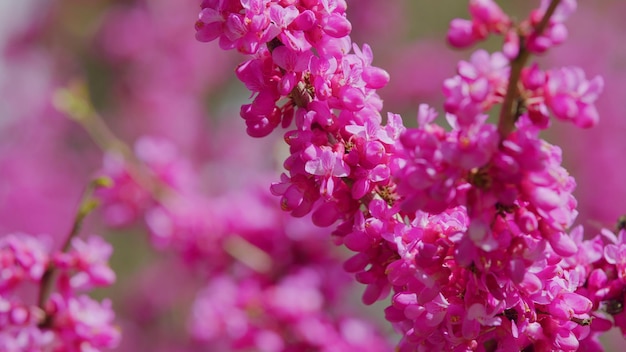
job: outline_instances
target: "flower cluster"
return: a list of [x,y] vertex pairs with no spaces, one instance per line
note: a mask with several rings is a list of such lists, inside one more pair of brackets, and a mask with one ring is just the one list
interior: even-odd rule
[[[584,296],[593,303],[593,311],[591,315],[593,322],[591,326],[592,331],[596,333],[607,331],[613,326],[618,326],[622,333],[626,335],[626,314],[624,310],[626,287],[626,246],[625,242],[626,230],[620,226],[616,235],[611,231],[604,229],[599,234],[588,240],[583,240],[583,228],[579,226],[572,230],[572,236],[578,248],[576,255],[568,259],[565,266],[571,271],[576,271],[576,276],[586,278],[585,284],[579,287],[577,293]],[[600,350],[591,341],[586,350]]]
[[[541,139],[538,134],[550,125],[550,114],[581,127],[592,127],[599,119],[594,103],[603,87],[602,78],[586,79],[582,69],[570,67],[542,71],[537,64],[525,66],[531,54],[543,52],[565,40],[567,32],[563,23],[576,7],[576,1],[545,1],[524,20],[516,24],[493,0],[471,1],[471,20],[454,19],[447,37],[452,46],[467,47],[493,34],[504,35],[503,51],[490,54],[481,49],[459,64],[456,77],[444,81],[445,108],[449,131],[434,123],[437,113],[425,104],[418,109],[418,128],[405,128],[399,116],[389,113],[386,126],[382,126],[381,103],[375,91],[387,83],[388,75],[371,65],[373,55],[367,45],[350,47],[349,31],[343,31],[339,41],[323,26],[341,16],[346,7],[331,1],[257,1],[205,2],[196,26],[198,39],[207,41],[219,38],[223,49],[235,48],[254,57],[237,68],[237,76],[253,93],[254,101],[240,109],[251,136],[264,136],[279,125],[296,127],[284,134],[290,154],[283,164],[287,172],[270,190],[281,198],[281,208],[298,217],[312,212],[312,222],[323,227],[339,223],[333,235],[337,242],[356,252],[343,266],[367,287],[363,299],[369,304],[395,291],[386,317],[404,334],[400,350],[575,350],[583,346],[597,346],[598,323],[592,318],[600,305],[584,292],[588,277],[576,243],[568,231],[577,216],[576,201],[572,194],[576,182],[561,165],[561,149]],[[607,264],[618,265],[620,249],[607,246],[604,250]],[[295,19],[312,18],[297,46],[290,35],[303,29]],[[488,123],[488,112],[501,104],[498,125]],[[316,41],[306,30],[311,28],[329,39]],[[615,293],[599,298],[603,302],[612,300]],[[603,286],[618,276],[602,281]],[[291,15],[278,18],[278,12]]]
[[[394,184],[391,178],[391,162],[398,138],[404,128],[399,115],[389,114],[385,127],[380,112],[383,103],[375,91],[385,86],[390,78],[385,71],[372,65],[373,55],[369,45],[358,46],[350,42],[350,28],[344,14],[346,4],[342,1],[303,1],[286,4],[280,1],[258,1],[256,7],[249,6],[243,2],[231,1],[232,7],[205,0],[197,26],[198,36],[209,40],[217,36],[205,36],[208,13],[220,13],[226,24],[219,27],[224,33],[220,40],[229,34],[229,20],[236,18],[256,18],[251,22],[270,23],[269,28],[279,24],[280,32],[266,31],[272,35],[255,36],[263,41],[252,51],[239,48],[242,53],[253,54],[252,58],[239,66],[236,71],[238,77],[254,95],[253,103],[242,106],[241,115],[246,122],[248,134],[257,137],[266,135],[279,125],[288,127],[295,123],[295,128],[286,133],[284,138],[290,148],[290,155],[284,163],[287,172],[271,188],[272,193],[281,197],[281,207],[297,218],[312,213],[312,221],[319,226],[328,226],[339,220],[343,221],[333,236],[358,253],[351,263],[363,263],[351,266],[360,281],[369,285],[363,300],[372,303],[390,291],[383,265],[393,255],[392,244],[381,239],[380,232],[383,228],[391,228],[399,221],[387,207],[395,198]],[[371,209],[372,214],[360,210],[361,203]],[[294,46],[293,37],[301,39]],[[300,24],[307,18],[306,27]],[[373,266],[364,271],[368,263]]]
[[[79,292],[96,287],[108,286],[115,281],[115,274],[106,264],[113,248],[100,238],[93,236],[86,240],[74,237],[69,251],[51,251],[45,238],[37,237],[21,233],[7,235],[0,238],[0,267],[2,274],[0,281],[0,351],[97,351],[116,347],[120,339],[120,332],[113,324],[114,315],[110,300],[98,302]],[[48,292],[54,270],[59,272],[55,292],[51,294]],[[33,299],[25,299],[23,292],[33,292],[38,290],[38,303]]]
[[[401,208],[410,213],[426,211],[396,236],[401,260],[391,264],[395,293],[388,315],[406,334],[401,346],[407,349],[473,349],[483,345],[520,350],[530,347],[539,350],[575,350],[598,337],[590,332],[592,302],[576,291],[585,284],[585,277],[565,263],[578,249],[567,231],[576,217],[576,201],[573,196],[574,181],[561,166],[561,150],[539,138],[539,132],[549,126],[549,113],[582,127],[589,127],[598,122],[593,104],[602,87],[600,77],[588,82],[579,69],[567,68],[543,72],[535,65],[524,69],[529,53],[537,51],[533,44],[544,33],[538,26],[539,22],[554,24],[572,3],[561,4],[553,8],[555,20],[544,19],[534,22],[533,31],[514,31],[524,33],[513,56],[507,49],[512,23],[493,2],[486,1],[470,3],[475,28],[482,28],[506,36],[503,51],[490,54],[480,50],[472,55],[470,62],[459,62],[457,76],[444,82],[445,106],[450,132],[434,124],[435,112],[423,106],[418,116],[419,128],[407,130],[400,139],[403,148],[397,153],[401,165],[394,174],[401,200]],[[497,102],[503,105],[498,126],[487,123],[487,113]],[[448,39],[460,35],[453,22]],[[564,100],[552,99],[553,92],[561,92]],[[546,16],[546,2],[539,11]],[[424,254],[430,261],[419,260]]]

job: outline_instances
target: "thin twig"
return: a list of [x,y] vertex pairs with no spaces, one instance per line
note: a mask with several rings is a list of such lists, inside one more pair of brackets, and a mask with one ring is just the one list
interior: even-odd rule
[[113,133],[102,118],[97,112],[91,103],[86,83],[81,80],[74,80],[67,88],[59,89],[55,95],[53,100],[55,107],[82,126],[99,148],[105,152],[111,152],[120,154],[126,163],[127,170],[132,178],[147,189],[157,198],[162,198],[163,194],[172,191],[171,187],[157,178],[151,176],[145,165],[139,160],[128,145],[118,138]]
[[[96,188],[103,187],[108,187],[112,184],[109,178],[101,177],[90,182],[84,194],[80,203],[70,231],[60,250],[63,253],[67,252],[70,247],[72,239],[77,236],[87,215],[89,215],[99,204],[97,200],[93,197],[93,193]],[[57,268],[50,262],[42,277],[40,285],[40,289],[38,297],[38,306],[45,311],[45,304],[50,294],[54,280],[54,275]]]

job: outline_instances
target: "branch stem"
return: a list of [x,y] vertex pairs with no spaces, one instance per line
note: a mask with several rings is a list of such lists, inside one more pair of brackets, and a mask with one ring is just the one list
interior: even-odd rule
[[81,80],[75,80],[66,88],[57,90],[54,99],[54,104],[57,109],[82,126],[97,146],[104,152],[113,152],[118,154],[123,158],[127,165],[127,169],[133,179],[148,189],[157,198],[162,198],[163,194],[172,191],[171,187],[155,178],[150,176],[150,172],[146,168],[144,164],[137,158],[130,147],[116,136],[107,125],[92,105],[87,86],[85,82]]
[[[87,215],[88,215],[98,206],[98,202],[93,196],[94,190],[99,187],[108,187],[111,183],[110,179],[101,177],[102,178],[97,178],[90,182],[85,191],[80,203],[70,231],[63,244],[60,250],[61,254],[67,252],[70,248],[72,239],[77,236]],[[57,268],[50,262],[42,277],[40,285],[40,289],[37,303],[39,307],[45,311],[45,304],[51,292],[55,274]]]
[[[515,104],[520,97],[520,93],[518,85],[522,70],[526,65],[531,53],[527,48],[523,40],[520,40],[520,49],[517,57],[511,61],[511,66],[509,79],[506,93],[500,113],[498,126],[498,130],[501,140],[504,140],[513,130],[518,117],[516,112],[517,110]],[[552,0],[547,9],[540,22],[535,26],[534,31],[535,35],[540,35],[547,27],[551,18],[560,2],[560,0]]]

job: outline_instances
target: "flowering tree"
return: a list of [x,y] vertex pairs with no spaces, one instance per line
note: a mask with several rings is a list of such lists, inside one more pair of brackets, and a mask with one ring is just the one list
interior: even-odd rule
[[[386,351],[395,345],[398,351],[602,351],[598,336],[616,326],[625,334],[626,228],[623,218],[614,230],[597,229],[598,235],[584,237],[583,226],[574,226],[578,214],[574,180],[562,165],[562,150],[541,137],[558,119],[585,129],[599,124],[604,79],[590,76],[564,59],[535,60],[569,39],[566,22],[577,10],[576,0],[543,0],[520,21],[491,0],[469,0],[469,18],[454,18],[449,25],[446,43],[455,48],[470,48],[495,35],[504,38],[497,50],[478,49],[457,63],[455,76],[425,83],[430,87],[443,86],[444,123],[437,122],[438,110],[426,104],[415,104],[416,122],[384,111],[380,93],[394,79],[385,69],[375,66],[372,46],[353,43],[352,9],[359,25],[372,24],[370,5],[392,17],[393,6],[330,0],[203,0],[195,29],[198,42],[216,42],[220,49],[180,38],[192,26],[195,10],[169,0],[137,1],[115,6],[102,0],[103,10],[81,10],[91,27],[71,16],[67,27],[49,36],[50,25],[77,8],[73,0],[49,2],[40,20],[13,36],[5,52],[7,63],[29,67],[42,77],[37,90],[26,79],[7,90],[17,115],[3,131],[29,131],[29,135],[8,135],[0,163],[10,186],[3,197],[0,245],[0,351],[200,350],[319,351]],[[141,232],[159,255],[122,283],[131,294],[108,293],[118,300],[115,320],[112,299],[94,300],[84,292],[112,284],[129,269],[128,259],[116,270],[107,264],[114,248],[99,237],[83,235],[86,230],[117,234],[116,254]],[[264,140],[245,138],[239,121],[205,117],[230,114],[219,101],[203,102],[203,96],[219,96],[226,101],[231,49],[247,56],[234,73],[252,95],[239,109],[247,134]],[[384,318],[401,337],[391,343],[380,326],[367,320],[355,306],[346,305],[353,279],[364,286],[363,304],[385,301]],[[56,168],[38,160],[64,160],[66,176],[48,176]],[[71,190],[45,205],[39,198],[48,191]],[[276,139],[287,145],[282,157],[272,151]],[[68,56],[68,43],[75,44],[83,59]],[[394,91],[400,97],[416,83],[406,82]],[[79,202],[76,184],[88,184]],[[53,209],[73,209],[78,201],[78,209],[59,215]],[[35,138],[39,143],[20,144],[20,138]],[[274,174],[275,161],[283,165],[280,177]],[[90,28],[90,46],[80,37]],[[428,71],[410,61],[407,68]],[[107,74],[91,74],[94,65]],[[92,162],[103,151],[102,165]]]

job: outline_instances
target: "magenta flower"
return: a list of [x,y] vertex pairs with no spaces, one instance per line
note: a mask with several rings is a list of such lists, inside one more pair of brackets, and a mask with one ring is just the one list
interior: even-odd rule
[[313,159],[306,162],[305,171],[311,175],[322,176],[320,190],[320,194],[328,198],[332,197],[335,187],[336,178],[349,176],[350,172],[350,168],[345,163],[342,158],[342,154],[329,148],[320,148],[312,146],[308,148],[309,152],[314,155]]
[[[138,139],[133,147],[138,160],[137,164],[116,153],[105,153],[101,174],[113,180],[113,186],[109,188],[103,187],[97,189],[96,194],[101,200],[106,223],[110,226],[116,227],[129,225],[141,218],[146,210],[155,204],[155,197],[157,193],[172,191],[184,192],[194,187],[195,180],[190,165],[187,160],[180,158],[179,152],[175,146],[166,140],[144,136]],[[143,172],[147,172],[153,179],[139,176]]]
[[54,264],[65,270],[77,271],[77,273],[71,277],[70,282],[72,288],[82,290],[100,286],[107,286],[115,282],[116,276],[112,269],[108,266],[108,261],[113,251],[112,246],[106,242],[100,237],[96,236],[92,236],[85,240],[78,238],[72,239],[72,250],[67,253],[59,253],[54,256]]
[[[554,14],[550,18],[547,26],[542,33],[536,33],[533,31],[528,38],[527,47],[531,52],[541,53],[556,45],[559,45],[567,39],[568,32],[566,27],[563,22],[572,14],[574,13],[577,7],[577,0],[565,0],[560,2],[556,9]],[[529,18],[529,25],[535,27],[541,20],[549,6],[550,0],[542,0],[539,9],[533,10]]]
[[503,54],[498,52],[490,54],[483,50],[478,50],[472,54],[470,62],[463,61],[459,62],[457,70],[458,75],[453,78],[444,81],[443,91],[446,98],[445,106],[446,111],[457,116],[458,125],[465,126],[473,124],[479,114],[485,112],[495,103],[501,101],[501,95],[508,81],[509,60]]
[[599,119],[598,113],[594,104],[602,90],[604,84],[602,78],[598,76],[589,81],[586,78],[583,70],[575,67],[571,67],[549,71],[547,81],[545,87],[546,103],[556,117],[562,120],[570,121],[579,127],[586,128],[591,127],[597,124]]
[[312,56],[313,56],[310,51],[300,52],[296,52],[287,48],[286,46],[281,46],[272,50],[272,58],[277,65],[284,70],[284,74],[278,86],[279,88],[279,93],[283,95],[288,95],[296,86],[297,76],[307,69]]
[[484,34],[480,32],[474,33],[474,25],[472,21],[464,19],[456,18],[450,22],[450,26],[447,35],[447,39],[448,43],[453,46],[459,48],[463,48],[468,47],[472,45],[478,41]]
[[38,282],[40,281],[48,265],[49,257],[47,245],[40,239],[26,234],[11,234],[0,238],[0,271],[3,273],[0,276],[0,295],[14,288],[24,281],[31,281]]
[[215,40],[223,34],[224,30],[225,18],[217,9],[209,8],[203,8],[199,15],[198,20],[195,25],[196,31],[196,39],[203,42],[209,42]]
[[624,231],[621,231],[619,236],[616,242],[608,244],[604,247],[604,259],[610,264],[615,265],[617,272],[617,276],[622,280],[626,280],[626,244],[624,241]]
[[22,324],[14,326],[3,326],[0,330],[0,339],[3,343],[0,346],[0,352],[25,351],[44,351],[54,346],[55,337],[54,332],[47,330],[42,330],[37,327],[35,322],[31,322],[31,324]]
[[51,310],[55,312],[52,328],[57,335],[58,343],[59,347],[69,352],[88,351],[98,351],[113,348],[119,344],[121,336],[119,329],[113,325],[114,314],[110,300],[105,300],[99,303],[84,295],[77,297],[64,298],[57,294],[51,297],[49,305]]
[[448,43],[455,47],[462,48],[468,47],[479,41],[486,39],[490,33],[503,33],[508,30],[511,24],[509,18],[495,2],[491,0],[471,0],[469,3],[469,8],[472,20],[458,19],[454,19],[451,21],[447,36]]
[[465,319],[463,321],[463,336],[467,339],[473,339],[479,336],[481,327],[491,327],[500,326],[502,323],[502,318],[495,316],[499,309],[495,309],[489,314],[487,313],[487,309],[482,303],[474,303],[467,310]]

